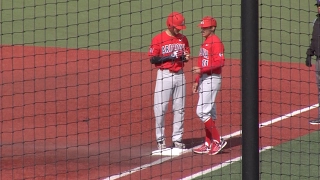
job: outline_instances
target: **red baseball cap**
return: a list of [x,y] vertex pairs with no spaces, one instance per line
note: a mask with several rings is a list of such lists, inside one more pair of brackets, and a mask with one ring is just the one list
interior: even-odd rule
[[167,26],[168,28],[173,27],[174,27],[180,30],[186,29],[185,23],[185,19],[183,15],[181,13],[175,12],[173,12],[169,14],[167,20]]
[[204,28],[209,27],[213,27],[211,26],[215,27],[217,26],[217,22],[216,21],[213,17],[209,16],[205,16],[202,20],[198,26],[199,27]]

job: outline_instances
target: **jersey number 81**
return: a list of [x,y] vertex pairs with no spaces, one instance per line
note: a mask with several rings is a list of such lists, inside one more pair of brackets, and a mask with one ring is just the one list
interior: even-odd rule
[[204,59],[202,61],[202,67],[204,67],[208,66],[208,60]]

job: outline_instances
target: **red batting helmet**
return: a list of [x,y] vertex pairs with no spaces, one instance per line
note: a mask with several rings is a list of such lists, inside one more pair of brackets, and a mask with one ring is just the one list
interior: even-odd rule
[[174,28],[181,30],[186,29],[185,23],[185,19],[183,15],[177,12],[172,12],[172,13],[168,15],[167,21],[166,23],[168,28],[172,27],[176,27]]
[[201,28],[212,27],[212,26],[215,27],[217,26],[217,22],[216,21],[213,17],[209,16],[205,16],[207,17],[204,17],[198,26],[199,27]]

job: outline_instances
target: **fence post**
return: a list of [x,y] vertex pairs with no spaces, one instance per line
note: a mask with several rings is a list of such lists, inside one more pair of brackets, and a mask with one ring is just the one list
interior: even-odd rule
[[242,85],[241,90],[242,88],[242,180],[259,180],[259,108],[259,33],[259,21],[258,17],[259,0],[241,0],[241,16],[242,56],[241,61]]

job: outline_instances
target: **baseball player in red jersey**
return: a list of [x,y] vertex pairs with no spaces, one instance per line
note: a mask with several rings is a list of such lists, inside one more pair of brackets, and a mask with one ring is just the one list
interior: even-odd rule
[[218,131],[215,125],[216,118],[216,110],[215,99],[217,94],[220,89],[221,85],[221,72],[224,65],[225,58],[224,55],[224,46],[223,44],[217,35],[215,35],[215,31],[217,24],[216,20],[213,17],[207,16],[202,19],[201,24],[197,25],[201,28],[202,36],[206,39],[201,46],[198,59],[198,65],[192,68],[193,73],[196,74],[196,79],[193,86],[193,93],[199,93],[199,97],[197,107],[197,114],[202,122],[204,123],[205,129],[205,143],[201,147],[194,149],[194,152],[201,154],[206,153],[210,155],[214,155],[220,152],[222,148],[226,146],[227,142],[221,139]]
[[190,49],[188,41],[184,35],[180,34],[180,30],[187,29],[184,23],[185,19],[181,13],[173,12],[167,16],[167,29],[155,36],[152,40],[149,51],[150,61],[158,69],[154,97],[154,111],[156,123],[156,138],[159,151],[160,150],[166,148],[164,129],[165,124],[164,120],[164,116],[166,112],[170,97],[172,96],[173,110],[174,114],[172,138],[173,146],[179,148],[185,148],[185,145],[182,141],[184,117],[185,97],[185,86],[186,82],[183,70],[184,64],[189,59]]

